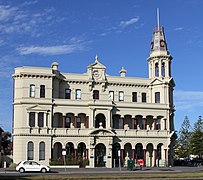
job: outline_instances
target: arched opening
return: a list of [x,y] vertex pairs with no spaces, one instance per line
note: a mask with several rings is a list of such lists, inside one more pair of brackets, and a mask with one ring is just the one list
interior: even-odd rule
[[136,144],[135,149],[135,155],[136,163],[137,163],[139,159],[144,159],[144,155],[143,146],[141,143],[137,143],[139,144]]
[[100,113],[101,114],[97,114],[96,117],[95,124],[95,128],[99,128],[101,126],[104,128],[106,128],[106,123],[105,116],[104,115]]
[[67,113],[65,119],[65,128],[72,128],[74,123],[74,114],[72,113]]
[[116,129],[122,129],[122,122],[120,116],[121,115],[115,114],[114,114],[112,118],[113,120],[113,128]]
[[77,157],[80,158],[85,159],[86,155],[86,147],[85,143],[82,142],[78,144],[77,151]]
[[154,144],[151,143],[147,144],[146,151],[146,166],[152,167],[153,165],[153,145]]
[[106,148],[104,144],[100,143],[96,145],[95,150],[95,167],[105,167],[106,161]]
[[165,64],[166,63],[162,62],[161,73],[162,73],[162,77],[165,77]]
[[160,167],[161,166],[165,166],[165,162],[164,161],[162,152],[163,144],[161,143],[157,145],[157,166]]
[[77,127],[80,128],[85,128],[87,125],[87,121],[86,114],[82,113],[81,113],[79,114],[78,115],[79,120],[80,118],[80,122],[79,123],[81,124],[77,124]]
[[130,143],[126,143],[124,146],[124,155],[123,153],[124,158],[123,156],[124,162],[124,167],[127,167],[128,160],[132,159],[132,147]]
[[74,154],[74,144],[72,142],[68,142],[66,145],[66,155],[70,157],[71,155],[73,158]]
[[120,148],[120,144],[119,143],[115,143],[114,145],[113,143],[112,154],[112,160],[113,162],[112,163],[113,167],[119,167],[119,157],[120,157],[118,152],[120,152],[118,151],[122,148]]
[[156,63],[155,64],[155,76],[158,77],[159,77],[159,66],[158,62]]
[[54,145],[53,152],[53,158],[54,160],[58,160],[62,158],[62,144],[58,142],[57,141]]
[[54,128],[62,128],[63,126],[63,118],[62,113],[54,113],[54,115],[52,125]]
[[130,115],[125,115],[124,118],[124,129],[132,129],[132,116]]

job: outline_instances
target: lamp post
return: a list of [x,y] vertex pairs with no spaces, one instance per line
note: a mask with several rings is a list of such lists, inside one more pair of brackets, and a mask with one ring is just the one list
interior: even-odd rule
[[64,165],[65,171],[66,173],[66,150],[63,150],[62,153],[64,161]]

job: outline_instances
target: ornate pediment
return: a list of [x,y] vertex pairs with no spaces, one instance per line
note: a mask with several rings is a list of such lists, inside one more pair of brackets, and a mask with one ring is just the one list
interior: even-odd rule
[[115,136],[115,133],[113,131],[105,129],[95,129],[97,130],[94,130],[88,134],[91,136]]
[[161,79],[159,78],[155,78],[148,84],[151,85],[159,85],[164,83],[165,82]]
[[37,104],[27,107],[27,111],[32,111],[36,112],[34,111],[39,112],[40,111],[41,112],[45,112],[50,111],[48,109],[43,107],[38,104]]

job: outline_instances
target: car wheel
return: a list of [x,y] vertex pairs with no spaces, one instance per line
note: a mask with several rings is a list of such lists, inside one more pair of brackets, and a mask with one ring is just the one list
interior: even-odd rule
[[20,168],[19,171],[20,173],[24,173],[25,171],[25,169],[24,168]]
[[42,173],[46,173],[48,171],[44,168],[42,168],[41,171]]

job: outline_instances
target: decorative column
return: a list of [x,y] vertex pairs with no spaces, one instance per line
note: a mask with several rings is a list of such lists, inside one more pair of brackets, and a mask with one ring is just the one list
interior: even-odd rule
[[86,128],[89,128],[89,116],[86,116]]
[[165,156],[165,164],[167,167],[168,161],[168,153],[167,149],[164,149],[165,154],[164,152]]
[[35,127],[38,127],[38,114],[39,113],[35,112]]
[[156,119],[154,119],[154,130],[157,130],[156,125]]
[[158,166],[156,164],[157,155],[157,151],[158,150],[154,149],[154,167]]
[[135,149],[132,149],[132,158],[133,162],[135,158],[134,154],[135,156]]
[[77,160],[77,149],[74,149],[74,159]]
[[85,159],[87,159],[88,161],[89,157],[89,152],[87,148],[86,150],[86,155]]
[[134,129],[135,122],[135,118],[132,118],[132,129]]
[[124,117],[121,117],[122,121],[122,129],[124,129]]
[[143,149],[144,153],[144,166],[146,166],[146,149]]
[[74,127],[77,128],[77,116],[75,116]]
[[[120,149],[120,154],[121,164],[122,164],[123,160],[123,154],[124,150],[122,149]],[[122,166],[122,165],[121,165],[121,166]]]
[[63,128],[65,128],[65,125],[66,117],[67,116],[63,115]]

